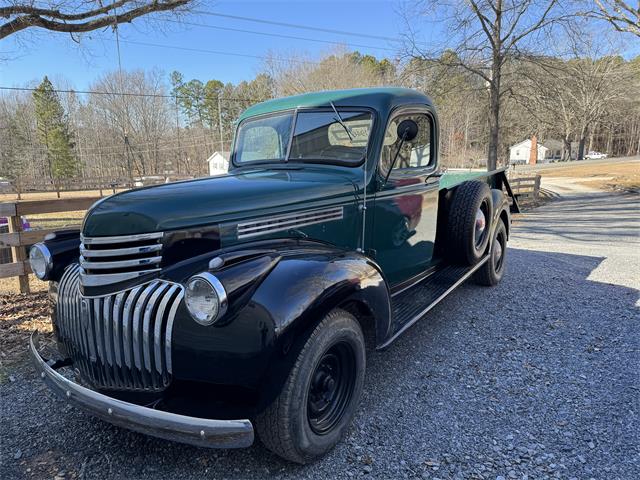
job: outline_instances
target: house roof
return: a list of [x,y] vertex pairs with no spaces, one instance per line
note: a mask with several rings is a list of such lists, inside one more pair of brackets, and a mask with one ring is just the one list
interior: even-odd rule
[[526,139],[522,141],[511,146],[510,148],[517,148],[523,146],[523,145],[528,143],[530,146],[531,141],[530,139]]
[[381,87],[377,88],[364,88],[317,92],[271,100],[251,106],[241,114],[239,120],[241,121],[251,116],[299,108],[327,107],[332,101],[336,106],[349,107],[366,107],[371,108],[385,115],[398,105],[416,103],[432,105],[432,101],[425,95],[415,90],[395,87]]
[[217,154],[218,155],[222,156],[227,162],[229,159],[229,152],[226,152],[223,154],[217,151],[215,151],[207,160],[207,162],[211,162]]

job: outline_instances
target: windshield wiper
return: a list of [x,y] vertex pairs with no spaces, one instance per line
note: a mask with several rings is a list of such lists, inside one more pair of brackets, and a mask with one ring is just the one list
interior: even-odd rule
[[353,139],[351,131],[349,127],[345,124],[335,106],[331,100],[330,104],[337,117],[337,118],[334,117],[335,120],[339,122],[339,123],[343,128],[347,134],[349,138],[350,141],[353,142]]

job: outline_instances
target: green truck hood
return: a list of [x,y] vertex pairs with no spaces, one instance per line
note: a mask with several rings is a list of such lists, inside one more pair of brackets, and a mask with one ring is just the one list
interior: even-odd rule
[[255,217],[266,214],[281,213],[297,209],[320,208],[348,195],[354,195],[358,169],[304,167],[304,169],[289,168],[266,169],[243,171],[222,176],[167,184],[123,192],[97,202],[86,215],[82,229],[84,236],[100,236],[123,235],[182,229]]

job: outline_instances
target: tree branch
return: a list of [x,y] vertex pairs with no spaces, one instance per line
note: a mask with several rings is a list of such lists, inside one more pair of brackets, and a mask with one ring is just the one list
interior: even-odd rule
[[[5,23],[0,26],[0,40],[10,35],[31,27],[38,27],[53,31],[71,33],[87,32],[118,23],[127,23],[141,16],[156,12],[169,11],[188,4],[193,0],[152,0],[147,4],[129,10],[117,15],[107,13],[115,8],[128,4],[133,0],[120,0],[104,7],[80,14],[59,14],[54,10],[35,9],[24,5],[20,6],[0,8],[0,16],[11,17],[17,14],[9,11],[17,9],[25,12],[19,13],[17,17]],[[85,22],[77,23],[67,23],[71,16],[77,19],[91,19]],[[53,18],[56,20],[51,20],[45,17]]]

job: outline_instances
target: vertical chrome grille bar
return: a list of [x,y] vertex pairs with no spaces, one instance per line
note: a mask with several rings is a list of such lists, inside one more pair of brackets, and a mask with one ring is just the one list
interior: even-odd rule
[[122,328],[121,315],[125,294],[121,292],[122,293],[117,294],[114,302],[112,322],[113,327],[112,331],[113,335],[114,352],[115,362],[118,367],[122,367]]
[[99,298],[90,300],[92,307],[92,320],[91,325],[95,340],[96,344],[97,354],[99,359],[105,359],[103,344],[102,323],[100,319],[101,315],[101,311],[100,306],[101,301]]
[[131,292],[124,305],[122,325],[123,333],[123,344],[125,365],[130,369],[133,367],[133,354],[132,345],[131,330],[133,319],[133,311],[135,303],[141,291],[142,287],[136,287]]
[[152,357],[152,349],[154,329],[152,322],[157,322],[162,323],[162,318],[158,318],[156,307],[160,296],[169,288],[169,284],[160,284],[153,294],[150,298],[144,311],[142,334],[143,338],[143,357],[145,369],[152,373],[153,373]]
[[165,319],[165,314],[167,306],[174,296],[174,295],[179,288],[177,285],[172,285],[162,299],[157,311],[154,329],[154,357],[156,370],[161,376],[164,371],[166,361],[163,363],[163,354],[164,340],[162,333],[163,328],[166,324]]
[[165,355],[167,370],[170,375],[172,372],[172,359],[171,355],[172,341],[172,332],[174,320],[177,309],[179,305],[182,300],[184,294],[181,289],[172,304],[167,321],[167,326],[165,336]]
[[113,353],[113,324],[111,321],[112,316],[111,312],[112,304],[112,296],[107,296],[104,300],[102,317],[102,321],[104,332],[104,337],[106,356],[107,361],[110,366],[113,366],[114,362]]
[[143,314],[149,297],[159,284],[157,282],[153,282],[148,285],[140,296],[136,304],[134,311],[134,319],[132,327],[133,350],[134,356],[134,364],[138,370],[142,370],[142,339],[141,335],[143,326],[142,324],[143,320]]
[[82,325],[79,330],[84,334],[86,343],[88,344],[89,359],[94,362],[97,360],[96,349],[92,326],[92,305],[90,299],[83,299],[81,302],[81,317]]

